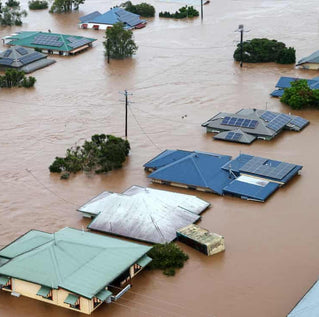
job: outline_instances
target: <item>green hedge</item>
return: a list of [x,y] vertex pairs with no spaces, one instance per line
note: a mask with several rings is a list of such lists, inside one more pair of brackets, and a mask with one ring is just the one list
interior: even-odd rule
[[135,14],[137,14],[143,17],[154,17],[155,15],[155,10],[154,6],[144,2],[136,5],[133,5],[131,1],[127,1],[127,2],[121,4],[121,8],[122,6],[125,10]]
[[179,19],[196,17],[199,16],[199,12],[192,6],[188,6],[186,5],[174,13],[166,12],[168,11],[161,12],[159,13],[159,17],[172,18]]
[[39,0],[33,0],[28,2],[29,8],[31,10],[36,10],[47,9],[48,7],[48,2],[44,0],[45,1]]

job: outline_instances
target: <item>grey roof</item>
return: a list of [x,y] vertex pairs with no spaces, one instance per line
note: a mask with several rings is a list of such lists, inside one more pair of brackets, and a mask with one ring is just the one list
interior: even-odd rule
[[200,219],[199,214],[205,210],[210,204],[194,196],[159,190],[137,186],[133,186],[121,194],[109,192],[103,192],[78,209],[79,211],[98,216],[89,224],[88,228],[95,230],[132,238],[138,240],[156,243],[170,242],[176,238],[176,230],[182,227],[195,222]]
[[288,317],[318,317],[319,315],[319,281],[317,281],[304,296],[287,316]]
[[[258,124],[254,128],[250,128],[240,127],[241,132],[261,138],[265,137],[268,138],[273,138],[279,133],[281,129],[276,131],[268,127],[269,122],[261,117],[267,112],[273,115],[274,118],[283,114],[266,110],[254,109],[242,109],[235,113],[229,113],[221,112],[202,124],[203,127],[209,128],[213,130],[213,132],[233,131],[238,130],[238,126],[235,126],[222,124],[223,119],[227,116],[240,118],[244,119],[257,120]],[[286,116],[291,118],[287,124],[282,127],[283,130],[284,128],[296,131],[300,131],[305,125],[301,127],[301,128],[293,123],[295,118],[301,118],[290,114]],[[220,135],[222,137],[218,139],[223,139],[224,135]],[[305,120],[307,124],[310,122]]]
[[230,132],[228,131],[221,132],[214,136],[213,138],[219,140],[223,140],[227,141],[240,143],[247,144],[251,144],[256,138],[257,137],[246,133],[240,129],[236,129],[231,131],[235,133],[241,134],[241,136],[238,140],[234,139],[230,139],[227,137]]
[[319,63],[319,50],[317,51],[316,51],[310,55],[306,57],[305,57],[298,61],[297,66],[305,63]]
[[33,50],[35,49],[18,46],[13,46],[1,53],[0,54],[0,67],[5,68],[16,68],[24,71],[25,73],[29,73],[33,71],[55,63],[55,60],[47,59],[47,55]]

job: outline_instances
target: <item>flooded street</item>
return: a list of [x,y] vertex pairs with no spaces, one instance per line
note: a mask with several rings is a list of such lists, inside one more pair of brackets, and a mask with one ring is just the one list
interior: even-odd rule
[[[150,19],[145,29],[133,31],[139,49],[135,58],[107,63],[104,57],[104,31],[82,30],[77,27],[78,18],[96,10],[103,12],[122,1],[87,1],[76,13],[50,15],[47,10],[29,13],[22,27],[0,27],[0,37],[22,30],[35,30],[86,36],[98,39],[90,50],[76,56],[65,57],[53,56],[57,63],[31,74],[38,79],[33,89],[0,89],[0,248],[31,229],[53,232],[65,227],[86,228],[89,222],[75,209],[103,190],[122,192],[133,184],[197,195],[213,204],[203,215],[199,225],[225,237],[226,249],[224,253],[208,257],[183,244],[178,243],[190,257],[184,268],[173,277],[166,277],[160,272],[145,271],[133,281],[133,288],[114,304],[101,306],[92,316],[143,316],[254,317],[284,317],[319,277],[318,143],[319,127],[319,112],[314,110],[293,111],[269,95],[280,76],[312,78],[319,75],[319,71],[296,70],[293,65],[264,64],[239,66],[231,57],[241,35],[233,31],[242,23],[249,32],[244,34],[244,40],[259,37],[273,38],[296,48],[297,60],[318,50],[319,24],[318,5],[316,0],[295,1],[291,0],[215,0],[204,7],[204,22],[199,18],[179,21],[158,18],[159,10],[175,11],[183,4],[176,2],[150,1],[157,9],[157,17]],[[146,162],[165,149],[197,150],[237,156],[241,152],[304,165],[302,173],[286,186],[280,189],[265,203],[250,202],[239,199],[151,184],[142,166]],[[60,180],[58,175],[50,175],[48,168],[56,156],[63,156],[67,147],[81,143],[96,133],[104,133],[124,137],[124,99],[120,92],[126,89],[131,93],[128,120],[128,138],[132,149],[126,164],[122,169],[103,175],[76,174],[66,181]],[[301,115],[311,122],[301,133],[284,132],[272,141],[256,141],[250,146],[212,140],[212,134],[207,134],[201,124],[220,111],[235,112],[243,108],[266,108],[270,110]],[[81,314],[23,297],[17,298],[0,291],[0,317],[56,317],[79,316]],[[21,5],[27,9],[27,1],[23,0]]]

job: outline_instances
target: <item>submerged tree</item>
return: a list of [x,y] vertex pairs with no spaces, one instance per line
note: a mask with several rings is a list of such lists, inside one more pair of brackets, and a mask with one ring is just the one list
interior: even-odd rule
[[319,89],[311,89],[308,84],[306,80],[298,80],[291,83],[291,87],[285,89],[283,95],[280,99],[281,102],[285,103],[294,109],[302,109],[308,107],[312,107],[319,108]]
[[122,59],[127,57],[131,57],[135,53],[138,48],[133,39],[133,32],[129,30],[124,30],[124,24],[119,22],[113,25],[113,27],[106,29],[106,41],[104,42],[105,50],[106,50],[105,55],[115,59]]
[[29,9],[33,10],[37,10],[46,9],[48,8],[48,2],[44,0],[32,0],[28,2],[29,8]]
[[133,5],[131,1],[128,1],[121,4],[121,5],[125,10],[135,14],[137,14],[143,17],[154,17],[155,13],[155,9],[154,6],[144,2],[139,4]]
[[180,19],[187,18],[191,18],[199,16],[199,12],[192,6],[187,6],[187,5],[183,7],[182,7],[177,11],[175,13],[171,13],[167,11],[161,12],[159,13],[159,17],[171,18]]
[[75,173],[82,170],[85,171],[95,171],[95,173],[104,173],[117,168],[121,168],[124,161],[129,153],[130,146],[128,141],[111,135],[100,134],[91,136],[91,141],[85,141],[82,147],[78,146],[67,149],[65,157],[56,157],[53,163],[49,167],[50,172],[58,173],[65,172],[71,172]]
[[[20,2],[14,2],[16,1],[10,2],[8,1],[4,7],[3,8],[0,2],[0,25],[5,26],[10,26],[14,25],[18,26],[22,25],[22,18],[27,16],[27,12],[24,10],[20,10],[19,3]],[[9,3],[9,5],[17,4],[18,3],[18,6],[8,6],[7,3]]]
[[36,80],[33,76],[26,77],[24,72],[14,69],[7,69],[4,76],[0,76],[0,87],[2,88],[23,87],[28,88],[33,87],[36,81]]
[[79,5],[84,3],[86,1],[84,0],[54,0],[54,1],[50,9],[50,13],[56,13],[69,12],[73,10],[77,10],[79,9]]

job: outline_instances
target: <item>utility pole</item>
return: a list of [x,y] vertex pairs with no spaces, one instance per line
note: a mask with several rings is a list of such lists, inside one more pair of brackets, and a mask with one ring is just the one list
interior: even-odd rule
[[107,38],[107,61],[108,65],[110,61],[110,51],[109,42],[109,38]]
[[244,30],[244,26],[245,25],[241,24],[237,27],[239,28],[234,32],[240,32],[240,67],[244,66],[243,65],[243,33],[245,32],[249,32],[249,30],[247,31]]
[[121,92],[125,97],[125,137],[127,140],[127,129],[128,131],[127,127],[128,123],[127,125],[128,117],[128,95],[132,95],[133,94],[129,94],[127,90],[124,90],[123,94],[122,92]]
[[201,22],[203,22],[203,0],[201,0]]

